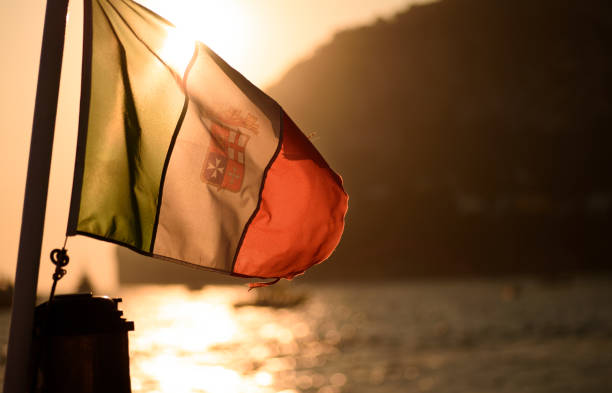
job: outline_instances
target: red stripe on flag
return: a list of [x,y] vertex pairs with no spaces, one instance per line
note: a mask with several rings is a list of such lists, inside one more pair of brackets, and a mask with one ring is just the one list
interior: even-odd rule
[[348,197],[342,186],[342,179],[331,169],[317,150],[287,115],[283,114],[283,132],[281,150],[268,171],[263,190],[260,208],[247,230],[234,267],[234,273],[248,276],[263,277],[283,277],[289,279],[304,272],[307,268],[328,258],[339,242],[344,228],[344,218],[348,205]]

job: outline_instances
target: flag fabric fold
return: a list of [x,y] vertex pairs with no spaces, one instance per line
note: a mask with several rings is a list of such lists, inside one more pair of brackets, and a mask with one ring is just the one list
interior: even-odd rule
[[348,198],[342,187],[342,181],[277,103],[253,85],[202,43],[190,41],[164,19],[131,0],[85,0],[85,14],[80,119],[72,197],[67,235],[81,234],[120,244],[147,255],[239,276],[267,278],[291,278],[329,257],[339,241],[343,230]]

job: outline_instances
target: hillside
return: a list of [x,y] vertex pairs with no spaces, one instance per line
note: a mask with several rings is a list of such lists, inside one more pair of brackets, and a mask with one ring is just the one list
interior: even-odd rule
[[314,143],[343,178],[351,199],[345,237],[331,261],[313,270],[316,277],[384,277],[391,276],[579,271],[605,269],[612,250],[608,237],[612,232],[612,132],[612,4],[606,1],[550,0],[529,1],[445,0],[427,5],[414,6],[388,20],[380,20],[373,25],[341,32],[311,57],[294,66],[269,92],[281,104],[306,133],[316,132]]

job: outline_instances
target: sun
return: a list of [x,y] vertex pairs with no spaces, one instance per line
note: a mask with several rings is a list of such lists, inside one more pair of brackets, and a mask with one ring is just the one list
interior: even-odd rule
[[189,64],[194,52],[196,42],[194,38],[187,33],[178,29],[170,29],[163,45],[163,46],[159,52],[159,55],[164,62],[168,65],[179,75],[183,75]]
[[230,1],[206,0],[177,0],[170,2],[166,0],[149,0],[142,3],[171,22],[177,27],[176,31],[170,33],[161,55],[167,57],[171,66],[178,71],[185,69],[193,53],[193,41],[198,40],[207,45],[232,66],[244,64],[245,60],[245,49],[249,43],[248,35],[250,20],[244,9],[237,0]]

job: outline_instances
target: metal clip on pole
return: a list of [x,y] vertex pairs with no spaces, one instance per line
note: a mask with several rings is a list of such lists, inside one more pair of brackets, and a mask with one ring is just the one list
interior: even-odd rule
[[65,248],[60,249],[54,249],[50,254],[50,258],[52,262],[56,267],[55,271],[52,276],[53,280],[52,288],[50,294],[49,303],[51,303],[54,297],[55,292],[57,283],[67,272],[64,268],[69,262],[69,257]]

